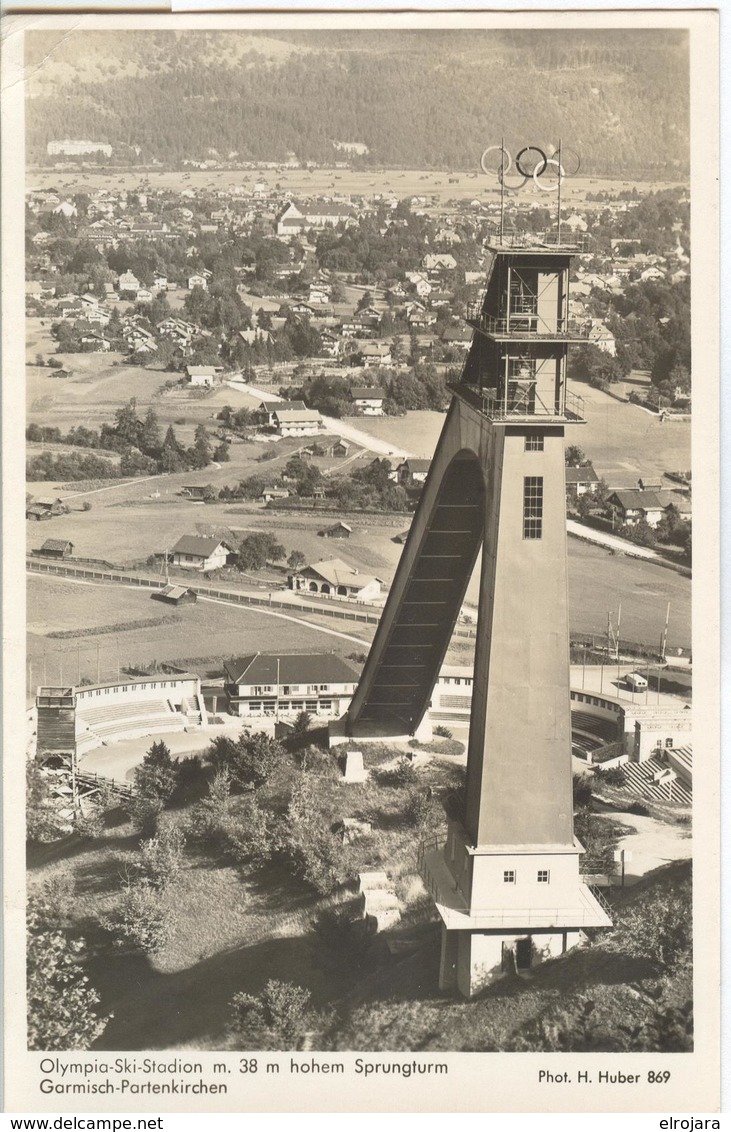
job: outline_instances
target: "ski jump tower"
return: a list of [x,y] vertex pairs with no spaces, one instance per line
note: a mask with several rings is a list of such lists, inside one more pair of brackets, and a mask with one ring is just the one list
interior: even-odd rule
[[569,268],[580,246],[557,233],[541,238],[503,230],[492,241],[484,300],[467,318],[475,332],[460,381],[452,387],[453,398],[391,590],[344,727],[347,737],[381,739],[414,735],[423,721],[478,555],[482,554],[475,664],[465,795],[449,799],[447,844],[421,847],[419,868],[442,921],[441,986],[472,996],[502,973],[522,971],[577,944],[584,928],[611,924],[603,898],[586,884],[579,873],[580,845],[573,832],[564,450],[565,429],[582,423],[582,402],[566,389],[566,360],[570,344],[586,339],[586,332],[568,318]]

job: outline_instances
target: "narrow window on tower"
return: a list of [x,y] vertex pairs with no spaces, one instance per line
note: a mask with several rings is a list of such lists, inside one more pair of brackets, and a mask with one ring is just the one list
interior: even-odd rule
[[531,431],[526,434],[525,439],[524,449],[526,452],[531,451],[544,451],[544,436],[542,433]]
[[542,535],[543,505],[543,477],[532,476],[524,478],[523,539],[540,539]]

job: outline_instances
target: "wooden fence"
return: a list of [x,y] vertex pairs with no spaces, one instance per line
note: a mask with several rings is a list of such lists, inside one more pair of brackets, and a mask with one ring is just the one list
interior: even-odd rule
[[[297,604],[281,601],[268,597],[240,593],[186,582],[187,587],[200,596],[216,599],[244,606],[263,607],[284,611],[293,616],[302,613],[377,625],[381,615],[380,610],[371,612],[364,610],[347,609],[336,606]],[[117,570],[94,569],[54,562],[46,562],[28,558],[25,563],[30,572],[67,577],[79,577],[92,580],[114,582],[156,590],[160,590],[165,583],[160,578],[150,578]],[[457,626],[455,634],[462,637],[474,638],[476,630]]]

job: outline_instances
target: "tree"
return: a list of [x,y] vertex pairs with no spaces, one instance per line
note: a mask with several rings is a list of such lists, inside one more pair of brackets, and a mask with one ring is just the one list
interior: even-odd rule
[[588,466],[589,462],[583,450],[579,447],[575,445],[567,445],[565,451],[565,463],[567,467],[581,467]]
[[185,470],[186,462],[184,458],[184,450],[177,439],[173,426],[169,425],[161,449],[161,461],[162,469],[167,472],[173,472]]
[[301,711],[295,718],[292,728],[292,734],[295,739],[300,741],[305,739],[311,726],[313,717],[306,711]]
[[142,425],[137,416],[136,407],[136,399],[132,398],[127,404],[115,411],[115,434],[124,445],[138,447]]
[[293,550],[290,554],[287,560],[287,564],[289,568],[296,571],[305,566],[306,562],[306,557],[300,550]]
[[234,561],[240,570],[260,570],[264,568],[268,561],[281,561],[285,556],[286,552],[284,547],[269,532],[255,532],[240,541]]
[[162,741],[155,741],[145,755],[142,764],[135,768],[134,776],[135,792],[129,807],[130,815],[143,831],[154,830],[159,816],[173,792],[177,783],[177,774],[167,745]]
[[194,436],[193,455],[197,466],[207,466],[211,461],[211,447],[209,435],[204,425],[201,423],[196,427]]
[[230,1029],[237,1040],[238,1048],[281,1050],[297,1048],[302,1035],[313,1026],[314,1015],[310,1003],[311,996],[309,991],[295,984],[276,980],[269,980],[258,996],[239,991],[230,1001]]
[[228,772],[232,783],[245,787],[259,787],[266,782],[276,767],[281,763],[285,756],[285,752],[280,742],[263,732],[245,732],[236,740],[223,736],[216,737],[210,747],[208,753],[214,768]]
[[31,1050],[87,1050],[105,1028],[110,1017],[98,1014],[99,995],[90,984],[81,964],[86,949],[82,938],[72,939],[48,922],[42,910],[32,898],[28,906],[26,963],[27,983],[28,1045]]
[[161,441],[159,421],[157,415],[151,406],[147,412],[139,432],[138,441],[140,449],[149,456],[160,457]]

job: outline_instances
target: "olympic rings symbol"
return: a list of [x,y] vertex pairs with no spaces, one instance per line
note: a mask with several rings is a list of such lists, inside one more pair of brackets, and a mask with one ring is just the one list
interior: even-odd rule
[[[562,181],[568,176],[573,176],[578,173],[581,163],[579,155],[573,150],[562,147],[558,150],[549,150],[551,157],[540,147],[532,145],[524,146],[518,153],[514,161],[508,150],[501,145],[491,145],[484,150],[480,159],[481,168],[486,175],[495,177],[504,188],[513,191],[519,191],[531,180],[539,190],[546,192],[557,192]],[[496,168],[491,167],[490,155],[496,152],[500,154],[499,163]],[[556,156],[560,153],[560,159]]]

